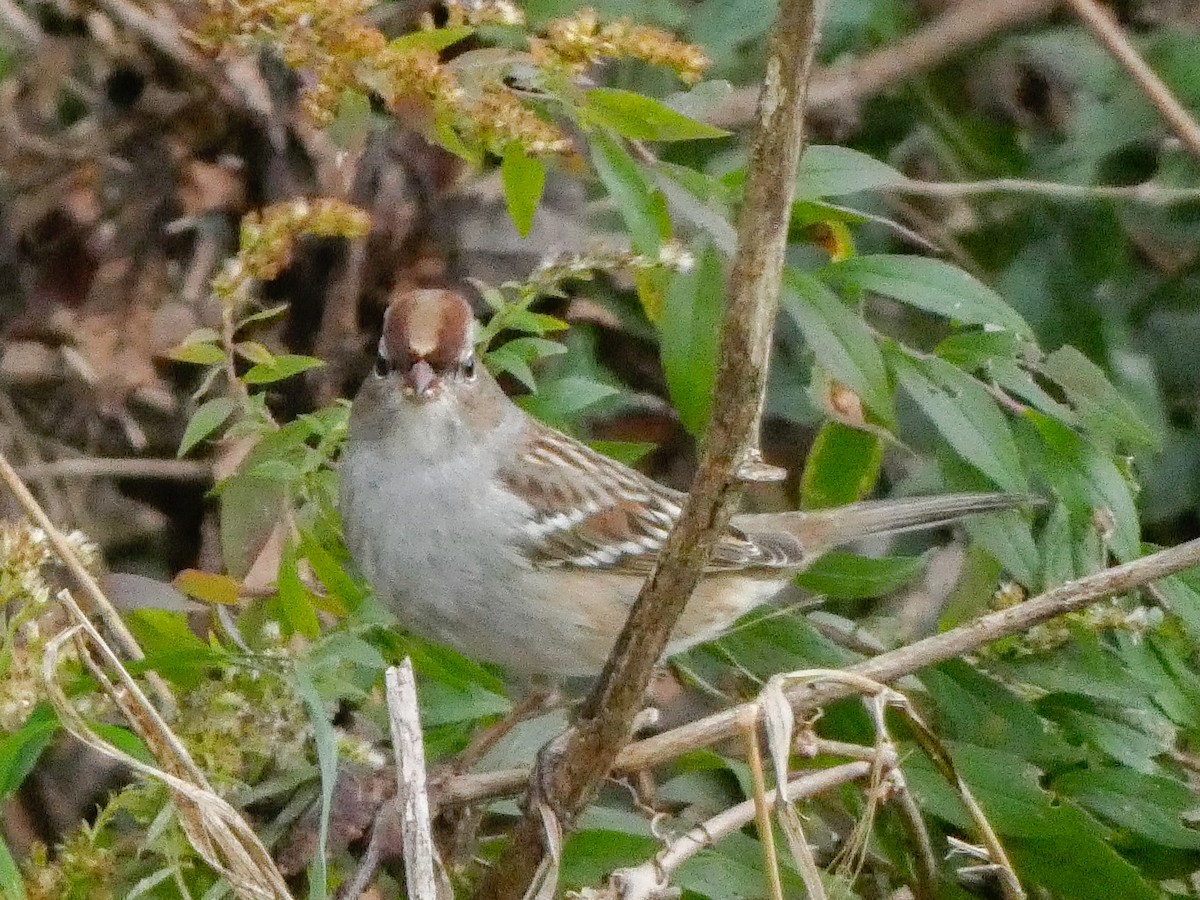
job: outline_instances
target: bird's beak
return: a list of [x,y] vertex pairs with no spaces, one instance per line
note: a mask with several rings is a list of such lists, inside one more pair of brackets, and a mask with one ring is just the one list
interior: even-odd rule
[[416,396],[421,397],[428,396],[436,380],[436,374],[430,365],[423,359],[418,359],[411,367],[406,376],[406,380]]

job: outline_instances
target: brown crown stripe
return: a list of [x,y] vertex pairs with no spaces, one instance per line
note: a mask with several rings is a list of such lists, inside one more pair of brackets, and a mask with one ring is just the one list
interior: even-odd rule
[[470,354],[473,313],[467,299],[451,291],[436,289],[403,291],[394,298],[385,315],[383,338],[384,350],[393,361],[410,363],[422,358],[438,371],[447,371],[459,365]]

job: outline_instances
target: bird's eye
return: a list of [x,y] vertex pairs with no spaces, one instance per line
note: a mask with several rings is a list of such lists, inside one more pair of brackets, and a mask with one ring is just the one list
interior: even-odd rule
[[374,369],[374,374],[380,378],[386,377],[390,371],[390,365],[388,359],[383,354],[379,354],[376,358]]
[[462,362],[462,370],[465,377],[469,380],[474,380],[476,373],[476,359],[474,355],[472,355]]

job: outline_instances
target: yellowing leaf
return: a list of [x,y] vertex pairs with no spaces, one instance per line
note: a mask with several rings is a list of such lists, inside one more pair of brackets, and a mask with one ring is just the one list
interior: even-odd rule
[[172,583],[175,588],[196,599],[213,605],[235,605],[238,599],[239,583],[230,577],[214,573],[209,573],[194,569],[185,569],[176,575]]

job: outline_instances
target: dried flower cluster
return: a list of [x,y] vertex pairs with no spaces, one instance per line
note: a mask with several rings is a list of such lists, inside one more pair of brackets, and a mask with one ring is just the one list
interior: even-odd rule
[[609,24],[601,24],[594,9],[586,8],[571,16],[548,23],[545,37],[531,39],[531,48],[535,62],[548,68],[564,69],[577,75],[602,59],[635,59],[672,70],[683,81],[690,84],[698,81],[712,62],[698,46],[680,41],[662,29],[632,23],[625,18]]
[[349,204],[331,199],[289,201],[273,205],[259,212],[248,213],[242,220],[239,253],[228,262],[213,282],[213,291],[227,304],[236,304],[241,291],[250,279],[271,280],[291,261],[297,237],[304,235],[353,238],[365,235],[370,227],[369,215]]
[[[502,154],[514,142],[535,156],[567,153],[572,145],[564,133],[523,102],[520,94],[505,85],[506,67],[497,65],[489,83],[465,86],[438,56],[439,41],[390,41],[363,16],[372,0],[280,0],[255,0],[245,3],[211,0],[212,13],[200,33],[200,41],[216,51],[228,45],[247,49],[265,42],[276,46],[287,64],[304,74],[302,102],[307,112],[320,124],[332,122],[345,91],[377,94],[395,110],[415,101],[423,110],[423,124],[431,123],[449,147],[461,143],[466,152]],[[602,25],[591,9],[548,24],[545,36],[531,38],[529,61],[557,76],[575,77],[602,59],[637,59],[673,70],[686,83],[696,82],[710,63],[700,48],[679,41],[666,31],[622,21]],[[523,24],[523,13],[507,0],[487,0],[479,3],[451,2],[447,8],[449,29],[490,25],[517,26]],[[427,34],[437,31],[427,16]]]

